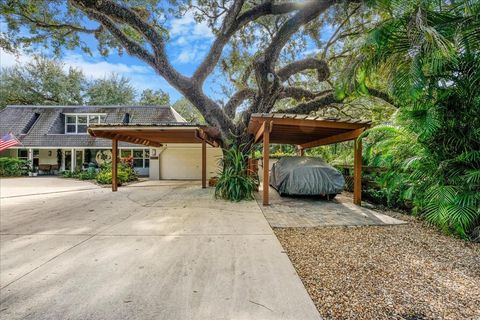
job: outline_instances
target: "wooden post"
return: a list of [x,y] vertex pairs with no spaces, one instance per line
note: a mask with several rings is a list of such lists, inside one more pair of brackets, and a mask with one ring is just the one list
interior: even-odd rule
[[117,175],[118,159],[118,140],[116,139],[112,139],[112,190],[113,192],[117,191],[118,185]]
[[262,199],[263,201],[263,205],[265,206],[269,205],[269,143],[270,145],[269,139],[271,128],[271,124],[268,122],[264,122],[263,143],[263,195]]
[[202,188],[206,188],[206,160],[207,156],[206,141],[204,140],[202,140]]
[[305,152],[306,151],[302,148],[300,148],[300,156],[303,157]]
[[362,175],[362,143],[361,139],[357,139],[354,143],[354,204],[359,205],[361,205],[362,187],[361,177]]

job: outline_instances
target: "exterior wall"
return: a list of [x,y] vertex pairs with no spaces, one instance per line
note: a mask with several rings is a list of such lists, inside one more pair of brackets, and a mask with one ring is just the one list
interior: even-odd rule
[[[201,179],[201,144],[169,144],[157,150],[158,160],[158,168],[159,172],[158,177],[160,179],[178,179],[180,180]],[[207,145],[207,179],[214,176],[218,175],[219,169],[218,163],[220,158],[222,157],[222,152],[221,148],[214,148]],[[156,172],[151,172],[150,178],[154,180],[157,176]],[[151,160],[151,171],[157,168],[152,166],[152,158]]]
[[[57,165],[57,149],[40,149],[39,152],[39,164],[44,165]],[[50,156],[49,154],[50,152]]]
[[4,150],[0,152],[0,157],[15,157],[16,159],[17,155],[17,149],[6,149],[8,150]]

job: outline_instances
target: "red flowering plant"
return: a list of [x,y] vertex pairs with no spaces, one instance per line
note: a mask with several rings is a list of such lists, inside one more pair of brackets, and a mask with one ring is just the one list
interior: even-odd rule
[[132,156],[131,155],[120,159],[120,163],[123,165],[132,169],[134,168],[134,161]]

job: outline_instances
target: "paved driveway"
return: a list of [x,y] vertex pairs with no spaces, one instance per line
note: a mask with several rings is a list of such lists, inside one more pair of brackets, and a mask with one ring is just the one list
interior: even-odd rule
[[43,194],[71,192],[74,191],[96,189],[100,187],[88,181],[84,181],[47,176],[41,176],[43,177],[27,178],[16,178],[0,179],[0,196],[1,198]]
[[[34,195],[5,197],[1,199],[0,241],[0,318],[5,319],[319,319],[319,315],[291,264],[256,203],[252,202],[235,203],[213,200],[212,189],[202,190],[197,182],[142,182],[120,189],[116,193],[91,185],[92,189]],[[6,179],[2,183],[2,197],[11,180],[18,184],[19,179]],[[25,179],[26,184],[35,179]]]

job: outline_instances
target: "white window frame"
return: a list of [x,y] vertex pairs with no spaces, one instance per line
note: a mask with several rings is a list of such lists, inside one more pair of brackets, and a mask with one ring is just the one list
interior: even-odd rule
[[[79,126],[78,117],[81,116],[85,116],[87,121],[86,123],[83,123],[79,125],[84,125],[86,124],[87,128],[92,124],[101,124],[102,122],[102,117],[106,117],[106,114],[102,113],[78,113],[74,114],[70,113],[66,113],[64,114],[65,118],[64,129],[65,134],[73,135],[78,134],[88,134],[88,132],[84,132],[79,133],[78,130],[78,124]],[[75,125],[75,132],[68,132],[67,130],[67,126],[69,125]],[[90,122],[90,117],[92,116],[97,116],[98,121],[96,122]],[[67,122],[68,117],[75,117],[75,123],[71,123]]]

